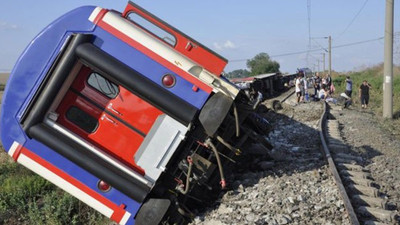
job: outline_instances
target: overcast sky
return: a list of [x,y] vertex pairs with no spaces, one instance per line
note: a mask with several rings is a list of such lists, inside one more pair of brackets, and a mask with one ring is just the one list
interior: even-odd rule
[[[246,60],[261,52],[266,52],[275,60],[280,63],[282,72],[292,72],[301,67],[308,67],[317,69],[318,59],[322,70],[322,54],[325,50],[320,50],[307,53],[307,49],[319,49],[328,47],[328,40],[323,38],[332,35],[332,68],[337,71],[355,70],[383,62],[383,39],[376,40],[384,36],[385,6],[385,1],[381,0],[245,0],[203,0],[199,1],[177,0],[135,0],[136,3],[223,56],[230,61],[225,71],[229,71],[246,68]],[[26,46],[45,26],[64,13],[79,6],[88,5],[96,5],[101,7],[123,11],[127,2],[123,0],[69,0],[65,1],[47,0],[26,1],[18,0],[0,0],[0,71],[10,71],[21,53]],[[395,21],[394,28],[395,32],[399,31],[400,5],[395,5]],[[395,39],[395,63],[399,63],[399,59],[397,52],[400,38],[398,34]],[[326,54],[326,69],[328,66],[328,58]],[[309,41],[312,36],[310,47]],[[365,42],[361,44],[352,43]]]

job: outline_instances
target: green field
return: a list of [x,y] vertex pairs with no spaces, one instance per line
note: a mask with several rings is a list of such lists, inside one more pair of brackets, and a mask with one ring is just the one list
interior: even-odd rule
[[9,73],[0,73],[0,91],[4,90],[5,85],[9,77]]
[[[337,73],[333,74],[333,81],[335,85],[336,89],[336,94],[344,92],[345,88],[345,82],[346,76],[350,76],[353,82],[353,94],[354,106],[360,108],[360,101],[358,98],[358,90],[363,80],[367,80],[372,87],[370,90],[370,101],[369,106],[371,111],[377,115],[378,117],[382,115],[383,106],[383,65],[381,64],[359,72]],[[394,118],[397,119],[400,117],[400,67],[394,67],[393,92],[393,100]]]
[[7,81],[9,77],[9,73],[0,73],[0,84],[6,84]]
[[50,225],[65,224],[108,224],[111,222],[99,213],[89,207],[72,196],[25,168],[21,165],[14,162],[11,157],[6,154],[1,147],[0,158],[0,224],[18,225],[21,224],[46,224]]
[[[387,133],[392,134],[394,138],[400,138],[400,67],[394,67],[393,88],[393,119],[386,119],[382,117],[383,111],[383,64],[381,64],[361,71],[344,73],[337,73],[333,74],[333,81],[336,87],[336,96],[345,91],[345,80],[346,76],[350,76],[353,82],[353,94],[352,94],[354,103],[350,110],[359,110],[363,112],[374,114],[382,129],[387,131]],[[365,110],[361,110],[361,106],[359,98],[359,92],[358,90],[363,80],[367,80],[372,87],[370,90],[370,96],[369,109]]]

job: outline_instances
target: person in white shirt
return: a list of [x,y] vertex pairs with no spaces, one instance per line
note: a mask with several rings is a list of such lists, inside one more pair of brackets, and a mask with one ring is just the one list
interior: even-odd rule
[[325,100],[327,98],[328,92],[326,87],[325,86],[322,88],[321,89],[319,92],[319,95],[318,96],[320,100]]
[[302,96],[303,100],[301,101],[306,101],[307,103],[308,99],[308,82],[306,77],[304,77],[303,80],[303,91]]
[[299,103],[302,95],[301,90],[302,83],[301,82],[301,74],[299,74],[296,79],[295,82],[295,90],[297,98],[297,103]]

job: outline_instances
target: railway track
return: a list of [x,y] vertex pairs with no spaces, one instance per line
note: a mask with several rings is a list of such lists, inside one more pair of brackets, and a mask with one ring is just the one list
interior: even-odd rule
[[[348,137],[344,135],[342,120],[340,124],[338,114],[348,115],[346,113],[317,102],[312,102],[304,104],[296,104],[296,98],[293,94],[293,90],[289,90],[277,97],[266,101],[264,105],[271,109],[263,114],[274,128],[269,135],[268,139],[274,147],[270,155],[273,159],[260,158],[250,161],[252,167],[238,171],[232,178],[231,190],[227,191],[213,208],[197,217],[192,224],[198,225],[215,224],[271,224],[275,225],[286,224],[360,224],[375,225],[397,224],[396,211],[392,211],[396,198],[383,198],[376,185],[371,174],[364,168],[369,168],[371,160],[355,150]],[[373,171],[374,176],[380,176]]]
[[362,157],[352,154],[348,147],[344,142],[339,129],[339,122],[331,115],[331,110],[336,110],[325,103],[323,113],[320,120],[320,136],[322,145],[323,153],[329,165],[331,174],[334,178],[349,217],[351,224],[356,225],[360,224],[371,225],[375,225],[398,224],[396,212],[388,209],[387,201],[379,191],[379,185],[376,184],[370,172],[364,166],[364,160]]

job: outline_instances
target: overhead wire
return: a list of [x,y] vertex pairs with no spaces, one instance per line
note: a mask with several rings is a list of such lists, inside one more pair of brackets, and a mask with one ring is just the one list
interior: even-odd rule
[[336,40],[340,38],[343,34],[347,32],[347,31],[356,19],[360,14],[365,7],[369,0],[365,0],[365,1],[362,6],[350,22],[347,26],[338,36],[338,37],[335,38]]
[[[285,56],[296,55],[305,53],[310,52],[315,52],[320,51],[325,49],[323,48],[316,48],[314,49],[304,50],[300,51],[285,53],[273,55],[270,55],[271,59],[273,57],[280,57]],[[370,39],[362,41],[354,42],[340,45],[334,46],[332,46],[332,49],[337,48],[339,48],[351,46],[365,43],[372,42],[384,39],[384,37],[380,37],[378,38]],[[229,60],[229,62],[239,62],[246,61],[249,59],[236,59],[232,60]]]
[[[307,0],[307,7],[308,23],[308,32],[309,40],[307,48],[309,51],[311,48],[311,0]],[[307,65],[309,64],[309,60],[310,52],[307,52],[306,61]]]
[[318,42],[313,38],[311,39],[322,49],[326,52],[328,52],[328,49],[325,47],[324,47]]

